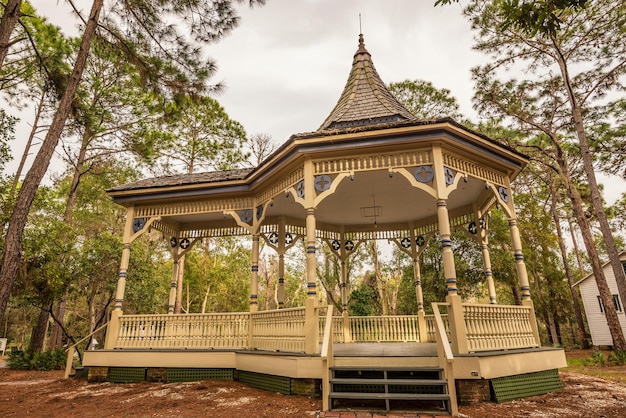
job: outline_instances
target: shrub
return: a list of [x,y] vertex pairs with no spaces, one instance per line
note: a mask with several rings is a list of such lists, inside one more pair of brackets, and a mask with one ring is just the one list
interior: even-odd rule
[[614,351],[609,354],[608,359],[609,364],[617,366],[622,366],[626,364],[626,351]]
[[588,360],[585,361],[585,364],[591,366],[598,366],[602,367],[606,365],[606,360],[603,353],[599,351],[594,351]]
[[29,370],[59,370],[65,368],[66,355],[63,349],[59,349],[54,351],[48,351],[40,353],[30,354],[20,350],[13,349],[10,353],[7,362],[8,367],[12,369]]

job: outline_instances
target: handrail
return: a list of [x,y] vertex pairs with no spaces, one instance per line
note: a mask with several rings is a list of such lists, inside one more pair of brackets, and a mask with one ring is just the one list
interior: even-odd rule
[[332,321],[333,305],[329,305],[328,308],[326,318],[331,318],[331,320],[326,320],[325,324],[324,333],[321,351],[321,357],[323,358],[328,357],[330,351],[332,357],[332,328],[333,330]]
[[334,361],[333,356],[333,329],[332,318],[334,306],[332,304],[327,307],[326,320],[324,329],[324,333],[320,355],[324,364],[323,369],[322,387],[323,407],[323,411],[329,411],[330,389],[330,369],[333,365]]
[[443,367],[448,384],[448,392],[450,399],[450,413],[453,417],[458,415],[458,409],[456,391],[453,367],[454,359],[448,336],[446,332],[439,308],[439,306],[451,306],[447,303],[432,303],[437,335],[437,341],[438,355],[440,366]]
[[437,337],[437,343],[441,342],[444,355],[448,362],[452,362],[454,358],[450,344],[439,309],[440,305],[450,306],[446,303],[432,303],[436,327]]
[[83,342],[94,335],[98,332],[107,327],[109,323],[107,322],[93,331],[91,333],[84,337],[74,344],[66,349],[67,357],[64,377],[65,379],[69,378],[72,368],[73,361],[73,357],[75,352],[76,346]]

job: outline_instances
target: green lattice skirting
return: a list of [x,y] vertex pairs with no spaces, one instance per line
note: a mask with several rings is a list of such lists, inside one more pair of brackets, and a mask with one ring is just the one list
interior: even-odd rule
[[269,391],[276,392],[287,395],[291,395],[291,379],[287,377],[276,376],[244,371],[238,371],[238,380],[243,383],[249,386]]
[[108,381],[115,383],[130,383],[144,381],[146,380],[146,368],[131,368],[113,367],[109,369],[109,376]]
[[533,373],[524,374],[491,379],[491,385],[495,400],[498,403],[526,397],[539,395],[554,391],[560,390],[564,387],[558,373],[558,369],[554,369]]
[[225,380],[234,381],[234,369],[210,369],[188,368],[167,368],[167,382],[188,382],[204,380]]

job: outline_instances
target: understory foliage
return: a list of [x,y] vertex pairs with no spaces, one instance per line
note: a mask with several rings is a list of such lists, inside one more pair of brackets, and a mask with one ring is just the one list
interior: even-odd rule
[[25,370],[37,370],[41,371],[48,370],[61,370],[65,368],[65,365],[67,356],[63,349],[59,349],[52,351],[46,351],[39,353],[29,354],[28,352],[16,349],[12,349],[9,353],[7,360],[8,367],[12,369]]

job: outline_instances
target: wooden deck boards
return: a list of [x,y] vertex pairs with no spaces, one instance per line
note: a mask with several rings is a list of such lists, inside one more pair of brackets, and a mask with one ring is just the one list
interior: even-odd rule
[[437,348],[436,343],[414,343],[365,343],[333,344],[334,357],[437,357]]

